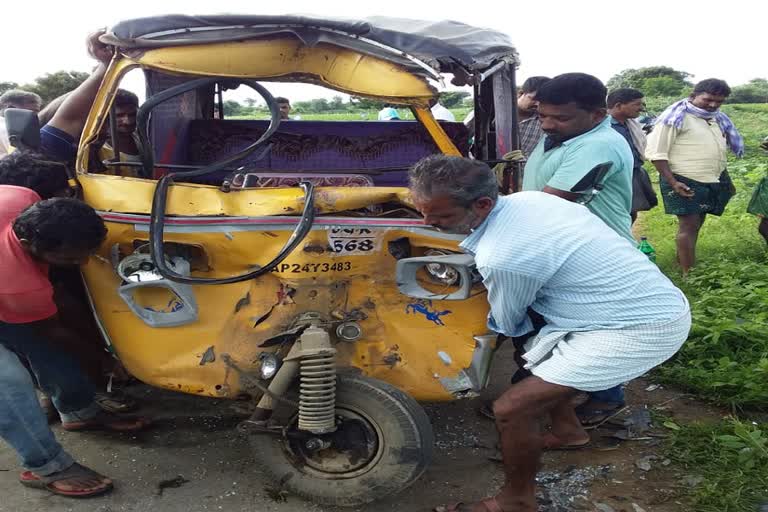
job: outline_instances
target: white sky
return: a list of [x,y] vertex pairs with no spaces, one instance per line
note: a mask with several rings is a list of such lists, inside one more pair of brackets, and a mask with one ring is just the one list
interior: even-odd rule
[[[89,70],[93,64],[84,51],[84,39],[89,32],[124,19],[173,13],[194,14],[238,13],[265,14],[305,13],[358,17],[384,15],[428,19],[450,18],[473,25],[497,29],[510,35],[521,56],[519,81],[531,75],[550,75],[575,71],[590,73],[605,81],[622,69],[656,65],[665,65],[693,73],[694,80],[712,77],[722,78],[735,86],[756,77],[768,77],[766,26],[768,19],[768,4],[763,0],[634,0],[531,0],[524,2],[485,0],[458,2],[450,0],[441,1],[387,0],[382,2],[337,0],[256,1],[252,0],[75,0],[68,2],[29,0],[14,4],[15,15],[5,18],[0,28],[0,47],[4,49],[0,81],[28,82],[45,73],[61,70]],[[288,96],[295,101],[321,96],[322,89],[292,85],[271,85],[272,94]]]

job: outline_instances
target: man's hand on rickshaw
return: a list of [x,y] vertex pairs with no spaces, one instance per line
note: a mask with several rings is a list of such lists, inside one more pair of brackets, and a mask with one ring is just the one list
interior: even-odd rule
[[101,63],[107,66],[112,58],[114,47],[101,42],[99,38],[106,33],[106,30],[102,29],[90,34],[87,39],[87,48],[89,55]]

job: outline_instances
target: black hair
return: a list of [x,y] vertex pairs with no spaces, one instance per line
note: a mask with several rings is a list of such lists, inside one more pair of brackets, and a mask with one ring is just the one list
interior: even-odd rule
[[644,94],[640,90],[629,88],[621,88],[610,92],[607,96],[606,103],[608,108],[612,108],[619,104],[625,104],[643,98]]
[[275,97],[275,102],[278,104],[289,104],[290,106],[290,102],[287,98],[283,97]]
[[134,107],[138,108],[139,100],[137,96],[133,93],[129,91],[122,89],[118,89],[115,95],[114,103],[115,107]]
[[564,105],[568,103],[574,103],[582,110],[592,111],[605,108],[607,91],[602,82],[594,76],[582,73],[569,73],[559,75],[542,85],[537,92],[536,99],[541,103],[557,105]]
[[524,81],[520,89],[523,94],[536,92],[546,83],[552,79],[544,76],[534,76],[530,77]]
[[498,196],[498,181],[495,175],[488,165],[481,161],[456,156],[438,155],[432,155],[422,159],[409,170],[409,188],[415,195],[429,198],[434,197],[438,194],[445,194],[457,201],[461,206],[468,207],[476,200],[482,197],[489,197],[495,200]]
[[15,220],[13,224],[13,230],[18,238],[27,240],[36,253],[50,252],[55,252],[63,249],[68,250],[95,252],[106,238],[107,230],[103,221],[93,208],[78,200],[67,198],[55,198],[41,201],[34,204],[25,209]]
[[700,81],[696,84],[692,93],[692,96],[706,93],[717,96],[721,96],[728,97],[731,93],[731,89],[725,81],[720,79],[711,78]]
[[50,160],[41,154],[27,151],[15,151],[0,159],[0,185],[11,185],[28,188],[34,191],[43,199],[48,199],[68,188],[66,168],[64,163]]

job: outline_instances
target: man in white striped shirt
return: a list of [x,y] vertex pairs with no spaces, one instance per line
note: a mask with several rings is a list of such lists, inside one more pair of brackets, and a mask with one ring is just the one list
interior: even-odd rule
[[[428,223],[443,231],[468,234],[461,247],[473,255],[487,291],[490,308],[488,327],[507,336],[518,337],[530,332],[533,328],[527,312],[529,307],[544,318],[546,325],[527,342],[523,357],[532,376],[512,385],[493,405],[507,480],[499,495],[479,503],[435,509],[477,512],[535,512],[535,477],[542,449],[584,445],[590,441],[574,412],[571,400],[578,391],[595,391],[607,389],[639,376],[671,357],[686,339],[690,328],[690,311],[684,295],[643,254],[583,206],[543,192],[523,192],[500,198],[494,173],[484,163],[456,157],[434,156],[417,163],[410,171],[410,188],[415,205]],[[551,431],[542,435],[538,422],[548,414],[552,421]]]

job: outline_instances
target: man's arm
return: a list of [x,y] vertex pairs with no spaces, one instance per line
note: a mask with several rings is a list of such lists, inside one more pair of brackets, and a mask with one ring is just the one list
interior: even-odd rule
[[103,30],[89,35],[87,42],[89,55],[98,61],[98,65],[90,76],[77,88],[66,96],[61,105],[47,125],[67,133],[75,139],[79,138],[85,123],[86,118],[91,107],[112,56],[112,48],[100,42],[98,38],[105,32]]
[[68,92],[56,98],[50,102],[38,114],[38,118],[41,127],[49,123],[56,113],[61,106],[64,100],[69,96],[70,92]]
[[649,136],[645,155],[648,160],[650,160],[661,176],[677,194],[683,197],[693,197],[694,193],[689,187],[675,178],[671,170],[669,163],[669,152],[676,138],[677,133],[677,129],[668,125],[662,124],[656,126]]
[[520,336],[534,330],[531,321],[527,314],[527,308],[533,304],[544,282],[519,273],[491,268],[483,271],[485,285],[488,293],[488,299],[491,309],[491,317],[495,328],[503,334],[512,337]]
[[[583,193],[571,192],[575,188],[581,190],[593,184],[583,185],[584,180],[599,166],[608,163],[612,163],[612,169],[618,169],[617,162],[621,163],[620,154],[608,145],[604,143],[586,143],[572,146],[568,150],[558,168],[542,191],[560,197],[569,201],[574,202],[583,196]],[[622,138],[622,142],[626,147],[629,152],[629,145]],[[590,180],[595,179],[590,176]]]

